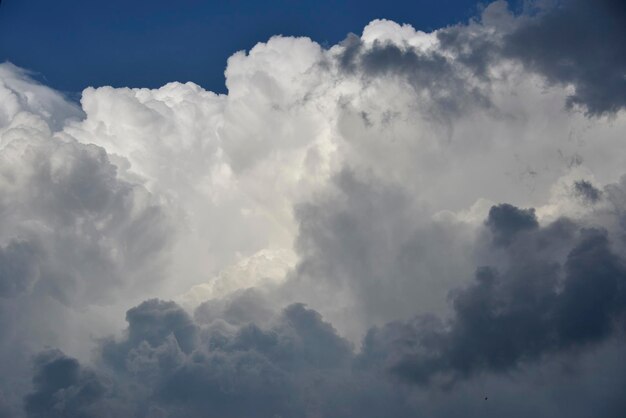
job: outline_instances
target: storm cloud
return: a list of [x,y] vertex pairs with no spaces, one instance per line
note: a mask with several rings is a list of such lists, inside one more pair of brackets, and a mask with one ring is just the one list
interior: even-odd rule
[[626,48],[622,41],[626,35],[626,5],[620,0],[605,0],[594,2],[579,0],[558,1],[552,8],[539,9],[536,15],[523,22],[516,30],[506,36],[503,51],[504,55],[517,58],[527,67],[544,75],[550,83],[570,84],[574,86],[574,93],[567,97],[567,106],[583,105],[589,114],[596,115],[615,112],[625,107],[626,80],[624,76],[626,69]]
[[76,104],[10,63],[0,64],[0,361],[0,416],[118,417],[462,417],[624,416],[626,301],[626,154],[622,153],[625,125],[624,9],[620,2],[571,0],[551,4],[533,3],[516,13],[504,2],[490,3],[472,20],[427,33],[387,20],[376,20],[336,45],[324,47],[307,38],[277,36],[230,56],[225,71],[228,94],[216,94],[191,83],[170,83],[158,89],[88,87]]
[[[454,315],[446,322],[423,317],[407,323],[392,323],[371,331],[365,340],[363,356],[384,352],[388,368],[403,379],[425,385],[435,378],[445,385],[486,370],[502,373],[560,352],[590,347],[623,332],[626,308],[626,266],[623,259],[611,251],[606,231],[579,227],[568,220],[563,219],[513,239],[502,255],[507,261],[506,269],[489,266],[478,267],[472,284],[451,293]],[[573,245],[563,260],[552,256],[554,249]],[[379,347],[390,341],[395,341],[389,347]],[[509,212],[511,219],[520,215]],[[495,206],[490,213],[490,221],[494,214]],[[510,236],[518,232],[508,230]]]

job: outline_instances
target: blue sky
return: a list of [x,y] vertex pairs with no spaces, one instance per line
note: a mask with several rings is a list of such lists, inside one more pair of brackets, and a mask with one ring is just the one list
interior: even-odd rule
[[359,33],[368,22],[376,18],[386,18],[410,24],[421,30],[429,30],[463,21],[476,14],[479,6],[475,0],[359,1],[353,0],[339,2],[330,0],[293,2],[284,0],[215,2],[194,0],[173,1],[123,0],[98,1],[70,0],[31,0],[27,1],[5,0],[0,8],[0,61],[9,61],[40,74],[37,78],[53,87],[68,92],[79,92],[85,87],[103,85],[157,87],[171,81],[193,81],[208,89],[221,92],[225,90],[223,73],[227,58],[238,50],[247,49],[275,34],[307,36],[320,43],[335,44],[350,32]]

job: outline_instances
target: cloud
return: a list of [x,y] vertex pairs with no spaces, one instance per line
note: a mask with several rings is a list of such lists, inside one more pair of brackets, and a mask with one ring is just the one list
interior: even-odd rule
[[[272,324],[262,328],[251,322],[226,325],[221,318],[216,318],[202,326],[196,325],[188,314],[172,302],[150,300],[128,311],[127,320],[129,325],[124,338],[120,341],[110,340],[102,345],[102,358],[107,365],[137,386],[148,390],[138,393],[137,405],[144,405],[165,411],[169,414],[183,414],[187,416],[248,416],[253,413],[258,416],[269,416],[312,413],[313,404],[306,397],[319,395],[320,390],[313,387],[314,382],[325,385],[326,375],[344,371],[351,361],[352,351],[349,343],[337,335],[331,325],[323,321],[318,313],[298,304],[291,305],[273,316]],[[308,395],[301,391],[308,386],[314,392]],[[323,395],[318,402],[326,402]],[[141,393],[148,397],[140,399]]]
[[79,107],[65,99],[62,94],[33,81],[29,72],[6,61],[0,65],[0,97],[2,97],[2,107],[0,111],[0,127],[7,128],[19,113],[26,112],[42,118],[46,124],[56,131],[60,130],[68,120],[77,120],[85,116]]
[[595,2],[580,0],[558,1],[555,7],[539,10],[536,15],[524,20],[519,27],[506,36],[503,51],[504,55],[518,59],[527,67],[544,75],[551,83],[572,84],[575,90],[567,99],[567,106],[583,105],[589,114],[596,115],[615,113],[625,107],[624,94],[626,90],[626,81],[624,74],[626,70],[625,47],[621,41],[626,35],[626,9],[622,1],[606,0]]
[[[0,64],[0,361],[0,416],[269,416],[351,417],[562,416],[623,416],[626,373],[621,360],[624,345],[626,184],[622,146],[626,125],[621,98],[621,5],[573,0],[514,14],[504,2],[491,3],[474,20],[427,33],[387,20],[373,20],[362,32],[326,49],[309,39],[277,36],[230,57],[225,71],[228,95],[213,94],[192,83],[171,83],[157,89],[87,87],[78,105],[32,79],[29,73],[10,64]],[[565,45],[560,33],[580,42]]]
[[[583,228],[564,218],[541,228],[534,224],[526,236],[514,235],[504,248],[498,240],[493,243],[505,252],[501,255],[507,262],[504,268],[486,266],[478,268],[472,284],[451,294],[454,315],[448,323],[427,317],[404,323],[392,323],[371,331],[365,340],[363,354],[364,358],[382,356],[392,372],[407,380],[424,385],[439,378],[444,385],[483,371],[505,372],[556,353],[592,346],[618,334],[624,325],[626,309],[626,267],[623,259],[611,250],[606,230]],[[562,261],[554,255],[554,249],[561,249],[574,244]],[[516,208],[503,206],[514,217],[529,215]],[[491,209],[489,220],[498,215],[503,205]],[[497,238],[502,231],[496,229],[493,233]]]
[[39,273],[37,267],[37,248],[33,244],[26,241],[12,241],[4,248],[0,249],[0,268],[2,268],[0,275],[0,296],[5,297],[13,297],[22,292],[29,290],[33,284],[37,281]]
[[[325,313],[343,332],[357,342],[369,326],[418,313],[446,311],[445,296],[450,287],[457,283],[471,263],[467,255],[469,241],[464,241],[473,235],[473,228],[468,225],[435,221],[413,196],[407,194],[403,187],[345,169],[334,178],[328,191],[313,201],[296,207],[296,217],[301,224],[296,246],[300,259],[289,280],[284,284],[282,292],[305,301]],[[444,262],[436,255],[445,250],[451,258]]]
[[525,13],[515,16],[509,11],[506,1],[495,1],[483,9],[480,22],[474,22],[467,26],[459,25],[439,30],[437,34],[442,50],[453,52],[456,61],[464,65],[478,77],[485,80],[493,77],[492,67],[500,61],[508,59],[516,60],[526,68],[544,77],[548,83],[572,88],[565,101],[568,108],[582,107],[587,114],[597,116],[614,114],[624,108],[623,98],[626,85],[624,74],[626,67],[624,48],[620,40],[625,36],[626,10],[622,2],[611,0],[593,2],[586,0],[560,0],[552,2],[529,2],[525,7]]
[[34,391],[25,397],[25,411],[29,417],[70,417],[93,416],[96,411],[98,401],[102,399],[106,391],[106,387],[92,371],[83,368],[77,360],[66,356],[58,350],[49,350],[39,354],[35,359],[35,369],[33,377]]
[[167,212],[151,194],[140,185],[119,179],[117,167],[111,163],[105,150],[93,145],[81,144],[68,138],[61,139],[56,129],[64,124],[74,121],[81,112],[58,93],[33,81],[25,72],[5,63],[0,68],[2,75],[2,93],[5,97],[0,107],[7,118],[0,127],[0,315],[1,331],[0,357],[12,361],[2,361],[2,374],[17,376],[14,380],[4,378],[0,385],[14,407],[16,392],[23,391],[27,385],[29,356],[47,345],[86,351],[94,344],[67,328],[75,321],[76,330],[107,328],[112,332],[112,321],[103,319],[107,314],[95,313],[102,304],[111,305],[118,301],[124,304],[158,283],[162,277],[160,272],[167,254],[171,231]]
[[574,193],[585,202],[591,204],[597,203],[602,197],[602,192],[593,186],[589,181],[583,180],[579,180],[574,183]]
[[525,230],[532,230],[539,226],[533,209],[520,209],[509,204],[503,204],[494,206],[490,209],[486,224],[490,229],[494,237],[495,244],[504,245],[509,244],[511,240],[516,234]]
[[[463,74],[464,68],[458,65],[461,61],[446,56],[434,48],[424,50],[418,46],[390,42],[376,39],[370,45],[355,35],[351,35],[342,43],[343,49],[336,57],[340,70],[348,74],[361,76],[368,82],[373,79],[394,76],[406,81],[415,91],[415,95],[424,103],[431,103],[430,114],[435,118],[446,118],[470,111],[474,107],[490,107],[489,97],[479,87]],[[394,25],[385,21],[371,22],[369,31],[374,31],[376,26]]]

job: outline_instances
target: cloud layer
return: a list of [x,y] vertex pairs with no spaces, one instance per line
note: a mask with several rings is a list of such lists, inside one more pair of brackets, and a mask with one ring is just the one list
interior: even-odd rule
[[621,390],[626,383],[626,364],[623,355],[626,320],[626,153],[621,151],[626,124],[626,53],[623,43],[626,13],[620,2],[569,1],[532,4],[520,14],[511,13],[505,2],[491,3],[472,21],[426,33],[386,20],[374,20],[362,32],[326,49],[307,38],[276,37],[230,57],[225,71],[228,95],[217,95],[191,83],[171,83],[156,90],[102,87],[85,89],[79,105],[33,80],[29,73],[10,64],[0,64],[0,380],[0,416],[65,417],[208,417],[305,417],[622,416],[626,410]]

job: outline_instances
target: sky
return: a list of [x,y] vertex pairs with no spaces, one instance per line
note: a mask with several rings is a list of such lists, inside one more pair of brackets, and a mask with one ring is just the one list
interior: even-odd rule
[[478,6],[475,0],[413,1],[323,1],[313,2],[269,1],[261,2],[248,0],[228,2],[189,0],[178,1],[148,0],[92,2],[73,0],[48,1],[44,0],[5,0],[0,11],[0,59],[37,72],[36,77],[55,89],[79,94],[87,86],[143,87],[156,88],[171,81],[192,81],[212,91],[224,93],[224,72],[227,58],[238,50],[250,49],[258,42],[279,34],[290,36],[307,36],[321,44],[331,45],[343,40],[348,32],[358,32],[374,18],[385,18],[410,23],[423,30],[430,30],[467,19],[476,12]]
[[526,1],[520,6],[501,1],[482,4],[412,2],[411,7],[397,3],[349,5],[264,6],[243,2],[221,7],[200,2],[85,5],[64,2],[26,9],[26,2],[4,1],[0,7],[0,268],[0,417],[341,417],[546,417],[626,416],[626,159],[626,6],[619,0]]

